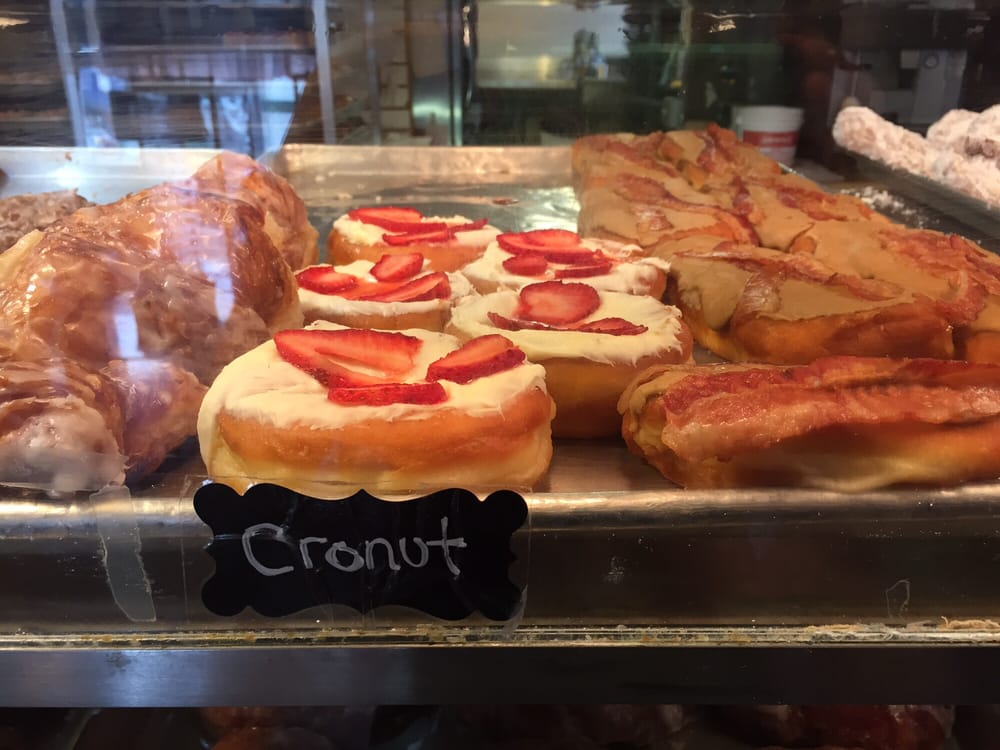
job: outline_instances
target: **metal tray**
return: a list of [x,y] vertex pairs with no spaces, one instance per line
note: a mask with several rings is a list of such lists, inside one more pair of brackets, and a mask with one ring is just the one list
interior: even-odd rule
[[[190,497],[205,472],[192,441],[145,484],[65,500],[6,489],[0,505],[0,704],[68,706],[439,703],[478,701],[725,702],[1000,702],[1000,483],[938,490],[897,490],[854,495],[790,490],[684,491],[672,485],[615,441],[559,441],[548,480],[527,497],[531,516],[521,535],[527,584],[524,613],[504,626],[475,619],[449,624],[396,608],[365,615],[330,607],[273,620],[247,612],[232,618],[215,617],[201,603],[200,589],[213,567],[204,549],[211,532],[193,513]],[[486,215],[505,230],[576,224],[567,148],[358,148],[294,146],[267,157],[296,186],[322,233],[342,210],[366,202],[408,203],[427,211]],[[120,192],[187,172],[200,160],[187,152],[69,152],[71,164],[86,162],[104,187],[121,184]],[[28,151],[0,149],[0,164],[20,189],[46,189],[54,177],[41,160],[29,175],[9,165],[32,163]]]

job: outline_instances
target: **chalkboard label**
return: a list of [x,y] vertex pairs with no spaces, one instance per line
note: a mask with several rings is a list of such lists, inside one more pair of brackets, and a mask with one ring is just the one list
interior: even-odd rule
[[242,495],[222,484],[205,484],[195,493],[194,506],[199,517],[212,528],[213,539],[206,549],[215,561],[216,571],[201,589],[205,607],[219,615],[232,616],[249,607],[265,616],[281,617],[322,604],[344,604],[364,613],[382,605],[403,605],[446,620],[460,620],[477,611],[493,621],[509,620],[519,609],[524,587],[511,582],[509,572],[516,558],[511,539],[528,518],[525,500],[513,491],[498,491],[481,500],[469,490],[449,489],[407,501],[385,501],[362,491],[341,500],[320,500],[271,484],[256,485]]

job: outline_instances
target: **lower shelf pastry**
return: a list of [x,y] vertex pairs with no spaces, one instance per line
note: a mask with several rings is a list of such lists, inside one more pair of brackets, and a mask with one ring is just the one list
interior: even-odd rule
[[327,323],[316,323],[306,329],[285,331],[227,366],[209,389],[199,415],[198,432],[202,454],[210,476],[241,491],[257,482],[275,482],[318,497],[341,497],[360,487],[375,492],[404,493],[460,486],[476,490],[529,488],[546,473],[552,452],[550,425],[554,408],[545,386],[545,369],[526,361],[522,352],[501,336],[484,337],[462,344],[454,336],[414,329],[401,332],[350,329]]
[[691,354],[691,337],[677,310],[648,297],[598,291],[586,284],[551,281],[526,286],[518,292],[509,290],[467,300],[454,308],[449,330],[466,339],[500,332],[522,349],[531,361],[545,365],[547,387],[558,407],[552,433],[558,437],[598,437],[618,434],[620,421],[614,407],[620,394],[635,375],[652,364],[688,362]]
[[820,357],[835,355],[934,357],[948,359],[954,356],[952,317],[933,299],[913,293],[894,283],[837,273],[812,258],[755,247],[724,244],[709,252],[685,252],[672,257],[668,297],[681,311],[697,343],[727,360],[783,364],[808,363]]
[[529,284],[547,280],[580,281],[601,290],[652,296],[658,300],[664,294],[669,263],[657,258],[648,257],[640,247],[608,240],[586,239],[566,230],[548,229],[517,233],[501,234],[487,249],[483,256],[460,271],[480,293],[486,294],[505,289],[517,290]]
[[298,271],[299,298],[306,323],[323,320],[353,327],[399,330],[415,327],[441,332],[448,320],[453,303],[473,293],[473,287],[462,274],[427,270],[424,257],[417,252],[398,255],[386,255],[374,263],[362,259],[343,266],[317,265]]
[[631,450],[646,459],[667,478],[686,487],[807,486],[854,492],[898,484],[948,484],[1000,476],[1000,366],[941,360],[835,357],[789,368],[764,365],[669,366],[652,367],[637,378],[622,395],[619,408],[623,415],[622,433]]
[[380,206],[355,209],[335,220],[327,241],[327,260],[340,266],[359,260],[377,261],[385,254],[420,252],[425,258],[431,270],[449,272],[456,271],[478,258],[499,232],[484,219],[472,220],[462,216],[440,217],[426,217],[416,209],[405,207]]

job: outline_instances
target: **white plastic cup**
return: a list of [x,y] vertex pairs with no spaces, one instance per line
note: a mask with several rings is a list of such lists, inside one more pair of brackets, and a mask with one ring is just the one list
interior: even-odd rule
[[799,108],[779,106],[738,106],[733,108],[733,119],[732,126],[739,138],[745,142],[757,146],[759,150],[779,162],[787,165],[793,163],[797,146],[799,133],[803,120],[803,110]]

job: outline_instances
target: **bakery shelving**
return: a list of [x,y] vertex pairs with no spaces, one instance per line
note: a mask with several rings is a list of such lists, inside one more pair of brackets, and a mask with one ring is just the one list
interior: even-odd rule
[[[515,620],[503,625],[478,619],[447,623],[402,610],[359,613],[329,606],[274,620],[246,612],[232,618],[213,615],[201,602],[201,588],[214,564],[204,550],[211,532],[194,514],[190,499],[204,471],[194,445],[187,445],[153,480],[137,487],[66,500],[6,488],[0,498],[0,702],[12,705],[170,705],[519,701],[718,702],[988,702],[1000,700],[995,674],[1000,663],[998,568],[1000,553],[1000,485],[982,484],[944,490],[910,490],[844,495],[812,491],[678,491],[614,441],[559,442],[548,482],[529,495],[530,523],[520,534],[527,605]],[[424,207],[487,214],[499,225],[568,221],[575,209],[565,149],[331,149],[299,146],[271,155],[273,166],[293,179],[321,229],[345,207],[386,195]],[[207,154],[188,151],[48,150],[0,150],[12,191],[41,190],[73,178],[87,197],[105,201],[154,181],[184,175]],[[924,205],[935,226],[957,228],[955,218]]]

